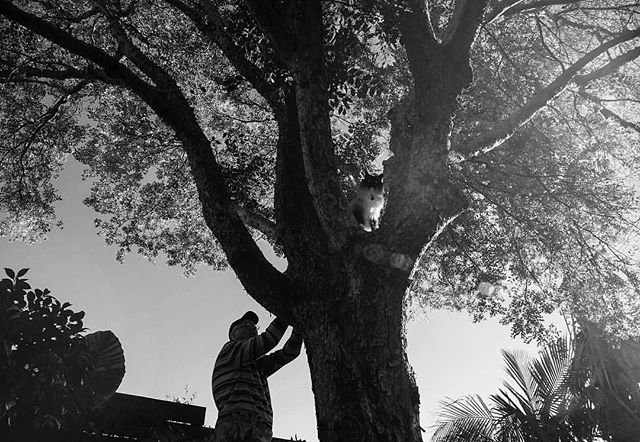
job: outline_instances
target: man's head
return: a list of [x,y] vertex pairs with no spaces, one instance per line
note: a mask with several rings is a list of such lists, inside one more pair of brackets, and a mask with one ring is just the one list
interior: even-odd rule
[[258,316],[253,311],[248,311],[240,318],[236,320],[230,325],[229,332],[229,339],[234,340],[242,340],[257,336],[257,324],[259,320]]

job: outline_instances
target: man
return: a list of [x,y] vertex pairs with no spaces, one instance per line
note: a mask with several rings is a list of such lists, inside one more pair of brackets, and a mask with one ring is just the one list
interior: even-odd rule
[[216,360],[212,377],[212,387],[214,400],[218,409],[218,418],[215,428],[216,442],[270,442],[272,437],[272,410],[267,378],[283,366],[297,357],[301,352],[302,336],[294,330],[282,349],[267,355],[281,339],[288,325],[280,319],[274,319],[264,332],[258,335],[257,330],[258,317],[253,311],[247,311],[242,317],[231,324],[229,330],[229,341],[222,348]]

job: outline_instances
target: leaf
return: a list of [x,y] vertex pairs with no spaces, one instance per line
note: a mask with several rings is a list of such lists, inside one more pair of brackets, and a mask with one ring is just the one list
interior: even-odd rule
[[15,274],[13,270],[8,268],[4,268],[5,272],[12,280],[15,279]]
[[17,280],[15,286],[16,289],[19,290],[27,290],[31,288],[31,286],[23,280]]
[[477,395],[470,395],[457,400],[451,400],[441,403],[441,410],[435,426],[433,441],[442,442],[470,440],[489,440],[499,426],[499,422],[492,413],[491,408]]
[[29,268],[23,268],[17,273],[17,277],[19,278],[23,276],[28,272]]
[[85,315],[85,313],[84,311],[80,311],[71,315],[70,320],[75,322],[79,321],[83,319]]

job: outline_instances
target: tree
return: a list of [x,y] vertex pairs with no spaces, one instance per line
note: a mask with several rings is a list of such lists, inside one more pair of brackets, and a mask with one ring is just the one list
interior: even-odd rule
[[[544,336],[543,315],[557,309],[570,310],[626,333],[635,333],[633,317],[638,302],[635,251],[637,193],[631,178],[638,165],[636,108],[638,103],[638,5],[622,1],[417,0],[269,2],[251,0],[57,1],[0,1],[1,31],[8,37],[1,56],[3,113],[2,234],[36,241],[56,222],[51,204],[58,198],[51,183],[70,152],[90,167],[86,175],[96,178],[88,202],[101,216],[95,222],[110,243],[119,245],[119,259],[134,249],[154,260],[160,253],[191,272],[200,264],[233,269],[251,298],[304,331],[314,394],[320,440],[420,440],[419,396],[404,349],[407,307],[415,299],[431,307],[468,309],[476,319],[496,314],[517,333],[530,339]],[[348,213],[349,181],[387,151],[393,154],[384,163],[387,200],[379,231],[363,232]],[[255,241],[264,237],[287,259],[287,270],[279,273],[264,257]]]
[[600,436],[605,440],[616,442],[620,441],[637,440],[640,436],[640,344],[637,339],[615,339],[595,324],[583,321],[575,340],[576,355],[572,370],[574,374],[573,381],[569,386],[571,394],[579,398],[581,407],[589,412],[592,422],[597,423]]
[[435,427],[433,442],[482,440],[487,441],[591,441],[595,440],[622,441],[636,440],[640,434],[640,390],[638,386],[640,361],[637,340],[614,340],[594,324],[582,321],[574,338],[561,338],[544,347],[537,359],[532,360],[523,353],[503,351],[507,373],[512,382],[504,381],[504,389],[491,396],[489,406],[480,396],[468,396],[443,403],[440,418]]
[[23,269],[16,273],[10,269],[4,269],[8,277],[0,280],[0,325],[2,348],[0,356],[0,385],[1,389],[0,430],[7,436],[39,429],[53,430],[79,428],[88,423],[90,415],[112,395],[120,384],[124,373],[124,356],[119,342],[113,333],[104,331],[85,334],[83,325],[84,311],[74,312],[68,302],[62,303],[49,293],[49,289],[32,289],[24,277],[29,269]]
[[506,366],[505,370],[511,382],[505,381],[498,393],[490,396],[490,406],[479,396],[469,396],[443,403],[439,421],[436,425],[433,442],[470,441],[564,441],[568,442],[583,441],[592,441],[597,434],[595,422],[589,419],[587,409],[580,406],[577,399],[569,390],[570,380],[574,375],[574,352],[573,343],[561,338],[543,349],[538,358],[532,360],[523,353],[502,351]]

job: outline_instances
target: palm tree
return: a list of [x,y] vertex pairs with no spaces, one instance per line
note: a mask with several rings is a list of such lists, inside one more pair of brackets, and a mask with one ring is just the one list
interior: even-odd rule
[[492,442],[565,442],[592,441],[596,435],[596,426],[584,404],[578,401],[576,396],[569,387],[573,379],[574,346],[565,338],[561,338],[544,348],[538,358],[532,360],[523,353],[502,351],[506,366],[506,371],[510,379],[498,393],[491,396],[488,403],[475,394],[443,403],[440,415],[435,425],[436,429],[432,441],[437,442],[461,442],[465,441]]

